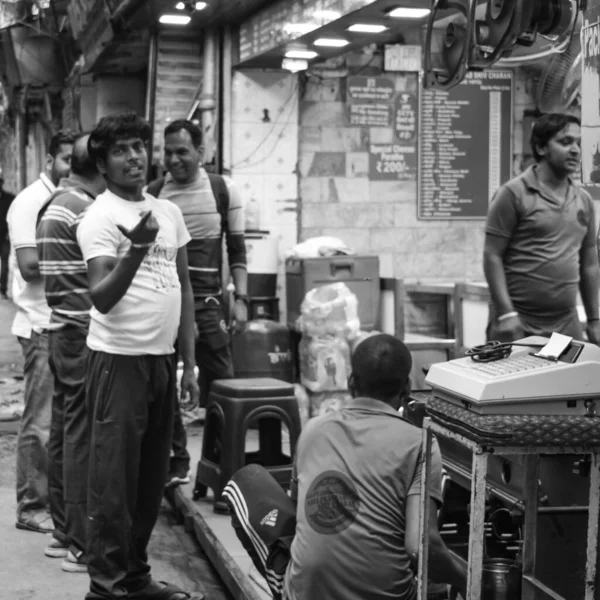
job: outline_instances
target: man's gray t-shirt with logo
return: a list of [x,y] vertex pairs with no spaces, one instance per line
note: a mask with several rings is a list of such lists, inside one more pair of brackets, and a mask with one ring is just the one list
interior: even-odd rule
[[[402,418],[392,407],[376,400],[361,398],[353,401],[340,411],[309,421],[301,436],[296,453],[295,472],[297,495],[297,526],[285,582],[285,597],[291,600],[385,600],[412,600],[416,598],[416,584],[404,543],[406,526],[405,509],[407,496],[420,494],[421,476],[421,430]],[[441,457],[438,446],[434,442],[431,496],[441,504]]]

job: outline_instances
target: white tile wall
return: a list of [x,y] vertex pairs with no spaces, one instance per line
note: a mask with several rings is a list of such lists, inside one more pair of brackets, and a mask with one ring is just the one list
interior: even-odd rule
[[260,228],[269,231],[279,239],[279,258],[278,293],[282,318],[286,315],[284,254],[298,242],[298,139],[299,133],[298,118],[299,112],[298,77],[287,73],[255,71],[236,71],[233,76],[232,121],[232,177],[240,186],[245,200],[252,198],[258,202],[260,207]]

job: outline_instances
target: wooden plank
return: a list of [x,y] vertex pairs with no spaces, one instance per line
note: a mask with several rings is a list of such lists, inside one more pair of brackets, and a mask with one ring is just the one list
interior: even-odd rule
[[[537,454],[530,454],[525,458],[524,469],[524,495],[525,511],[523,549],[523,574],[535,577],[538,517],[537,513],[538,505],[538,474],[539,460]],[[535,589],[528,587],[523,591],[522,600],[533,600],[536,598]]]
[[600,506],[600,454],[597,452],[591,455],[592,468],[590,474],[589,508],[588,519],[587,542],[586,576],[585,589],[585,600],[597,600],[596,590],[600,587],[598,580],[598,548],[599,542]]
[[420,525],[418,567],[418,575],[417,579],[418,587],[418,600],[427,600],[429,576],[428,577],[429,555],[430,501],[429,488],[431,473],[432,437],[431,431],[427,428],[428,418],[424,420],[424,426],[422,432],[422,453],[423,459],[421,477],[421,490],[419,518]]
[[486,490],[488,455],[480,450],[473,453],[471,500],[467,580],[467,600],[481,600],[482,590],[482,581],[484,550],[485,530]]

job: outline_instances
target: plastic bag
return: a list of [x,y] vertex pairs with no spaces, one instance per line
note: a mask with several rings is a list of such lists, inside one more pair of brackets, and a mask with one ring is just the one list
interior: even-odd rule
[[298,384],[294,384],[295,395],[298,405],[300,417],[301,425],[303,428],[306,423],[310,417],[310,399],[307,391],[302,385]]
[[346,284],[340,282],[313,289],[307,292],[301,306],[301,314],[296,325],[299,331],[312,337],[318,337],[331,335],[352,339],[357,335],[360,329],[360,321],[358,315],[358,299],[350,290]]
[[354,251],[347,247],[345,243],[339,238],[327,236],[316,237],[310,238],[298,244],[286,253],[286,258],[314,258],[341,255],[355,255]]
[[303,336],[299,346],[300,368],[300,380],[302,385],[312,392],[316,392],[336,390],[346,390],[348,378],[351,370],[350,359],[350,350],[348,342],[344,339],[339,337],[330,337],[312,338]]
[[345,407],[352,398],[350,393],[346,391],[329,391],[331,392],[310,393],[310,407],[311,417],[317,417],[332,412],[338,411]]

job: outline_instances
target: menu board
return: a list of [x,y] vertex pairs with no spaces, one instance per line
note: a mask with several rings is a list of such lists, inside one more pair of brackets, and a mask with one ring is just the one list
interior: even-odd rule
[[347,80],[347,121],[349,126],[391,127],[392,123],[392,106],[391,101],[395,93],[395,84],[393,80],[385,77],[369,77],[349,76]]
[[513,72],[492,70],[482,72],[470,72],[462,83],[448,91],[422,90],[420,104],[418,219],[424,220],[482,219],[486,217],[490,200],[498,188],[511,177],[512,168],[513,88]]
[[295,25],[310,26],[315,30],[328,24],[352,12],[371,4],[373,0],[280,0],[269,5],[255,14],[240,26],[239,42],[240,62],[243,62],[275,48],[282,43],[287,43],[302,36],[302,31],[297,29]]

